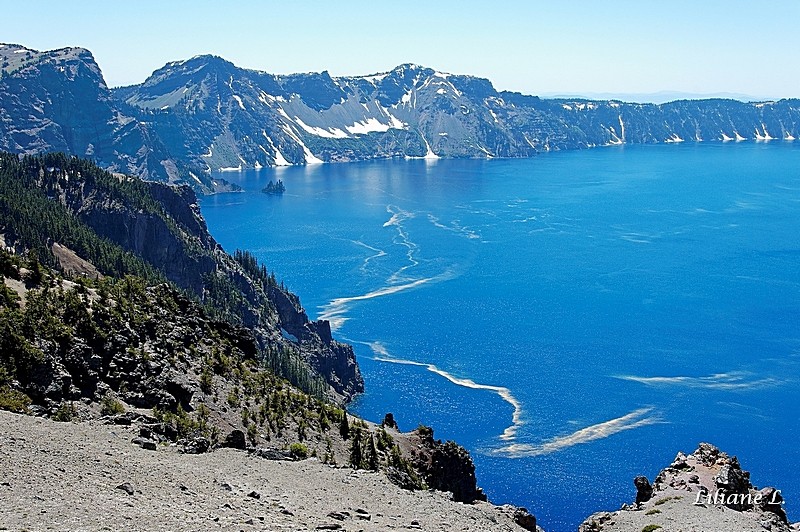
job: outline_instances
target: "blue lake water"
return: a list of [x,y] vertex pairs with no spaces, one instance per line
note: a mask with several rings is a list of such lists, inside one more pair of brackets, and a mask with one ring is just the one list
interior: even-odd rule
[[[457,440],[474,454],[479,482],[493,502],[527,506],[548,531],[575,530],[580,520],[598,510],[612,510],[634,499],[633,477],[643,473],[651,479],[681,450],[689,452],[706,440],[739,457],[755,484],[782,487],[791,517],[800,518],[800,446],[800,150],[800,145],[773,142],[608,148],[550,154],[527,160],[401,160],[274,169],[223,174],[246,191],[203,199],[202,209],[212,233],[227,250],[249,249],[299,294],[310,317],[331,319],[336,337],[354,344],[368,390],[351,409],[374,422],[392,411],[404,431],[423,423],[434,427],[437,438]],[[288,189],[282,197],[262,195],[259,190],[278,177]]]

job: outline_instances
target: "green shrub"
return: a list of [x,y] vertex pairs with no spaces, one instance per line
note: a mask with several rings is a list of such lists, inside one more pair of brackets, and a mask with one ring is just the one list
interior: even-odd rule
[[680,496],[675,496],[673,497],[666,497],[655,502],[654,504],[657,506],[662,505],[669,501],[674,499],[677,500],[681,498]]
[[213,372],[209,366],[204,366],[202,372],[200,376],[200,387],[203,392],[208,395],[213,392]]
[[106,416],[110,416],[120,414],[125,412],[125,409],[122,403],[113,397],[108,393],[101,401],[101,415]]
[[68,422],[73,420],[77,416],[77,412],[74,404],[65,402],[61,404],[53,416],[53,420],[61,422]]
[[290,445],[289,451],[292,457],[296,459],[301,460],[308,458],[308,450],[307,446],[301,443],[294,443]]
[[240,402],[239,391],[238,387],[233,387],[229,393],[227,397],[227,403],[232,407],[237,408],[240,406]]
[[251,443],[251,445],[255,445],[257,441],[258,432],[256,424],[252,423],[247,425],[246,426],[247,435],[248,439]]
[[183,438],[191,436],[195,434],[195,432],[199,430],[199,423],[186,412],[181,405],[178,405],[176,413],[174,417],[175,427],[179,437]]
[[649,524],[642,528],[642,532],[652,532],[658,529],[661,529],[662,527],[661,525],[653,524]]
[[434,433],[433,428],[420,424],[416,430],[422,440],[433,440],[433,435]]
[[30,398],[25,394],[5,386],[0,389],[0,410],[6,410],[19,413],[26,413],[31,402]]
[[645,515],[653,515],[661,513],[661,510],[656,508],[655,509],[647,510],[649,511],[645,512]]

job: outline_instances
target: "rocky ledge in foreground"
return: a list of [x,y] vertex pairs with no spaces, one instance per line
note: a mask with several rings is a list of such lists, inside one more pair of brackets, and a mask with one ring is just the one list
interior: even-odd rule
[[637,493],[635,502],[615,512],[601,512],[592,515],[580,525],[579,532],[651,532],[655,531],[740,532],[783,532],[800,530],[800,523],[789,524],[783,505],[784,501],[779,489],[768,487],[760,489],[750,483],[750,473],[743,470],[735,456],[730,456],[708,443],[702,443],[692,454],[679,453],[671,465],[660,472],[652,485],[646,477],[641,476],[634,479]]
[[424,530],[505,531],[523,530],[520,510],[509,506],[496,506],[483,502],[464,504],[453,501],[449,494],[437,491],[408,491],[392,484],[383,473],[330,466],[313,459],[298,461],[263,459],[252,453],[227,448],[204,454],[181,454],[172,447],[159,445],[156,451],[146,450],[130,442],[136,432],[134,426],[106,425],[97,420],[77,423],[59,423],[46,419],[0,411],[0,461],[4,475],[0,482],[0,529],[17,530],[253,530]]

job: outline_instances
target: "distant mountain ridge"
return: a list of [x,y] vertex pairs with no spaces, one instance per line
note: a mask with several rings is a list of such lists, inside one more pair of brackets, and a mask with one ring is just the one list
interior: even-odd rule
[[546,93],[539,95],[545,98],[562,99],[618,100],[633,103],[647,103],[662,104],[680,100],[730,99],[745,102],[760,102],[778,100],[773,98],[756,96],[748,94],[727,92],[703,93],[664,90],[659,92],[639,93],[589,92],[583,93],[574,92]]
[[489,79],[449,74],[407,63],[384,73],[351,77],[332,77],[328,72],[280,75],[240,68],[217,56],[205,55],[166,64],[141,84],[109,90],[90,51],[74,47],[42,53],[16,45],[0,45],[2,72],[0,83],[0,149],[23,153],[58,150],[89,157],[110,170],[136,174],[146,179],[189,184],[202,193],[231,189],[223,181],[211,179],[212,171],[399,157],[439,158],[531,157],[541,152],[620,144],[646,144],[690,141],[793,140],[800,134],[800,99],[750,103],[721,99],[675,101],[659,105],[572,98],[548,99],[495,89]]

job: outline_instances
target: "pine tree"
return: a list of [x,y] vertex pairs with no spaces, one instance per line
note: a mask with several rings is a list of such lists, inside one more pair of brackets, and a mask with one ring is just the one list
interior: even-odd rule
[[41,263],[39,261],[38,256],[35,250],[31,250],[29,253],[28,264],[29,272],[26,279],[27,282],[34,286],[39,286],[42,282],[44,275]]
[[378,455],[373,435],[371,433],[369,436],[369,444],[367,450],[367,461],[368,469],[374,471],[378,471],[379,462]]
[[339,431],[343,439],[347,440],[350,435],[350,429],[348,421],[347,411],[343,409],[343,412],[340,424]]
[[357,426],[353,433],[350,455],[350,464],[353,469],[361,469],[363,464],[364,457],[363,454],[361,436],[361,429]]

